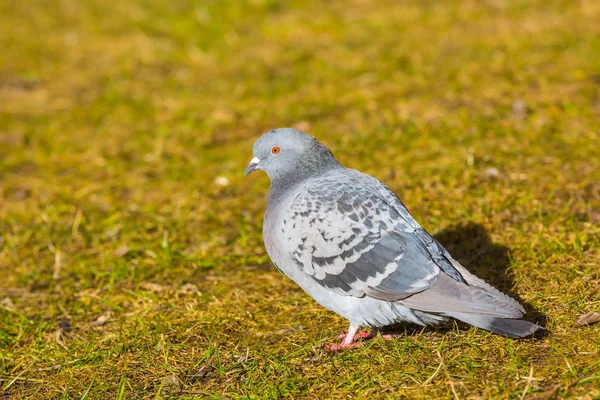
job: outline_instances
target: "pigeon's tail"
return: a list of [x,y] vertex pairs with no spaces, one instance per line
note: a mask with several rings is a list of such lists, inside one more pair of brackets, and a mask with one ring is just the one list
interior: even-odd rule
[[482,329],[486,330],[511,338],[519,338],[528,336],[532,334],[536,331],[543,328],[533,323],[519,319],[501,318],[482,315],[462,313],[451,313],[447,315]]

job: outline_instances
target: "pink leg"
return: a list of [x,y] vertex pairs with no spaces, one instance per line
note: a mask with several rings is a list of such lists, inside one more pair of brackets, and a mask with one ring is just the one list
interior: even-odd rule
[[358,329],[358,327],[359,326],[350,324],[348,331],[346,335],[346,336],[342,342],[342,346],[348,347],[349,346],[353,343],[354,339],[354,337]]
[[365,345],[362,343],[354,343],[355,335],[361,338],[371,337],[367,332],[361,331],[357,334],[358,329],[358,325],[350,324],[348,331],[345,335],[342,335],[343,339],[342,343],[340,345],[328,344],[324,346],[327,350],[334,351],[338,351],[343,350],[349,348],[359,348]]

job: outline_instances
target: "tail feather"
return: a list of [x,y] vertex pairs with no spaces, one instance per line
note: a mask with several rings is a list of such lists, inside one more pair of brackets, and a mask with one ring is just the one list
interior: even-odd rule
[[470,286],[455,280],[442,272],[437,277],[436,283],[430,288],[422,292],[416,293],[399,301],[402,304],[416,310],[449,315],[453,313],[462,314],[484,315],[488,317],[503,318],[519,318],[523,316],[524,311],[521,305],[513,299],[492,288],[493,292],[488,287],[478,286]]
[[447,315],[477,327],[511,338],[519,338],[531,335],[536,331],[543,328],[533,323],[519,319],[501,318],[493,317],[482,315],[457,313],[447,314]]
[[503,302],[510,303],[510,307],[519,310],[523,314],[525,313],[525,309],[515,300],[506,294],[501,292],[497,289],[478,277],[471,273],[459,263],[455,259],[449,258],[452,264],[459,272],[470,286],[474,286],[479,288],[485,291],[488,295],[497,299]]

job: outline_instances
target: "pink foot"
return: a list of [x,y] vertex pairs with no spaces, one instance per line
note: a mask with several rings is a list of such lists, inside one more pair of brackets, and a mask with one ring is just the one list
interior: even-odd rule
[[[338,335],[337,338],[342,340],[342,344],[325,344],[324,347],[326,350],[333,351],[339,351],[352,348],[360,348],[364,347],[364,342],[355,342],[362,339],[368,340],[372,339],[376,336],[372,334],[365,331],[355,331],[356,333],[352,332],[351,328],[348,333]],[[393,339],[393,335],[389,334],[382,334],[381,336],[383,339],[388,341]],[[353,335],[349,339],[348,337],[349,333]]]
[[367,339],[371,339],[373,336],[369,333],[365,331],[358,331],[358,326],[351,325],[347,333],[338,336],[339,339],[342,339],[342,343],[338,345],[332,344],[328,344],[324,345],[324,348],[330,351],[339,351],[351,348],[360,348],[364,346],[364,343],[360,342],[355,342],[356,340]]

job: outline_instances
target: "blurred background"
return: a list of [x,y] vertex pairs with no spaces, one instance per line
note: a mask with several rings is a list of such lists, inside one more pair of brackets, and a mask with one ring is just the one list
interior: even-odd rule
[[[471,349],[445,355],[451,374],[462,377],[461,392],[495,397],[523,391],[525,384],[497,366],[514,361],[514,370],[526,377],[534,360],[541,375],[526,391],[545,393],[560,382],[563,395],[588,393],[598,367],[593,361],[600,344],[572,325],[578,314],[600,308],[598,276],[600,197],[600,2],[591,0],[381,1],[222,1],[146,0],[111,2],[95,0],[1,0],[0,5],[0,378],[0,386],[9,396],[65,398],[118,393],[158,394],[168,386],[184,392],[305,396],[348,395],[356,390],[342,373],[337,384],[328,380],[336,370],[310,350],[315,341],[331,339],[345,328],[345,321],[322,310],[269,264],[260,235],[268,181],[263,174],[242,178],[255,139],[271,128],[292,126],[317,136],[347,166],[375,175],[398,193],[425,228],[442,236],[461,254],[461,243],[501,243],[503,256],[485,246],[462,247],[462,257],[474,265],[492,266],[476,271],[494,284],[516,293],[547,318],[547,325],[558,337],[523,347],[520,357],[488,360],[484,373],[471,374],[484,356]],[[435,331],[407,339],[432,368],[431,372],[399,353],[397,373],[379,381],[382,371],[357,359],[353,380],[363,395],[375,395],[384,387],[397,393],[430,377],[439,361],[428,344]],[[423,388],[428,398],[444,396],[447,386]],[[503,349],[506,342],[485,336],[486,345]],[[301,355],[279,364],[292,347]],[[567,350],[576,342],[584,355]]]

